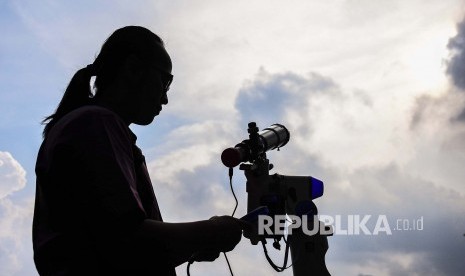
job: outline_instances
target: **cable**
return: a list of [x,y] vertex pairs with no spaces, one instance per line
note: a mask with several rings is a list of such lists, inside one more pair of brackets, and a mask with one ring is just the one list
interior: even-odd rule
[[230,265],[229,261],[225,252],[223,252],[225,258],[230,272],[231,274],[231,276],[234,276],[232,269]]
[[[234,215],[238,206],[238,201],[234,191],[232,183],[233,171],[233,167],[230,167],[228,172],[230,183],[230,188],[232,193],[235,200],[235,206],[231,216],[234,217]],[[231,276],[234,276],[232,269],[226,254],[224,251],[223,254],[226,260],[229,270],[230,270]]]
[[192,263],[189,259],[187,267],[187,276],[190,276],[190,266]]
[[[235,206],[231,216],[234,217],[234,215],[237,209],[238,205],[238,201],[233,188],[232,182],[233,172],[233,168],[231,167],[230,166],[228,176],[229,174],[230,185],[231,191],[234,197],[235,201]],[[223,254],[226,260],[231,276],[234,276],[230,263],[225,252],[223,252]],[[187,272],[187,276],[190,276],[190,265],[194,262],[193,257],[191,257],[188,262],[187,269],[186,267]]]
[[233,172],[233,168],[231,167],[229,168],[229,172],[230,188],[232,193],[235,200],[235,207],[233,211],[231,216],[235,216],[234,215],[238,206],[238,201],[233,188],[232,182]]
[[274,270],[278,272],[282,272],[292,266],[292,264],[289,266],[287,266],[288,259],[288,255],[290,244],[290,242],[286,242],[285,254],[284,258],[284,262],[282,266],[280,267],[277,266],[271,259],[268,254],[268,253],[265,243],[266,245],[266,242],[264,238],[261,241],[265,255],[265,256],[267,260]]

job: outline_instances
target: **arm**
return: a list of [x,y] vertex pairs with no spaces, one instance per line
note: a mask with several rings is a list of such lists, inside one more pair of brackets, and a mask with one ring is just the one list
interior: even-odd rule
[[146,219],[141,224],[134,234],[134,240],[136,244],[148,244],[155,250],[162,244],[166,249],[172,264],[176,266],[188,261],[193,254],[204,251],[219,252],[226,252],[231,251],[240,240],[244,226],[240,220],[227,216],[215,217],[209,220],[183,223],[168,223]]

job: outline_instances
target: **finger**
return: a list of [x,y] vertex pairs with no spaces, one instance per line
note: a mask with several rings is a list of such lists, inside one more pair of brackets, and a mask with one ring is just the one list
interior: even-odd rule
[[197,253],[195,257],[195,261],[200,262],[204,261],[208,261],[210,262],[215,260],[219,257],[220,253],[219,252],[209,251],[205,251],[203,252]]
[[238,219],[237,220],[237,221],[240,226],[242,230],[250,230],[254,228],[254,224],[250,222],[244,220]]
[[219,257],[220,253],[218,252],[212,252],[214,253],[209,253],[207,257],[206,255],[206,260],[209,261],[213,261],[217,259]]

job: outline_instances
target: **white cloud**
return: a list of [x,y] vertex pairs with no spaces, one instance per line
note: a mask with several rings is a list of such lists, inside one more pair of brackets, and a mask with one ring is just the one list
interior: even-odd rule
[[[440,72],[441,68],[432,67],[440,63],[445,54],[448,37],[454,33],[455,21],[450,14],[456,14],[455,1],[433,2],[428,3],[395,1],[380,2],[373,6],[369,1],[322,3],[314,1],[299,1],[292,4],[278,1],[266,2],[255,1],[251,3],[237,2],[208,1],[204,2],[179,2],[173,16],[167,17],[163,24],[167,31],[167,47],[174,59],[175,82],[173,86],[173,101],[168,111],[184,116],[200,116],[207,119],[214,112],[215,116],[226,116],[234,113],[232,103],[243,80],[251,77],[259,67],[263,66],[273,73],[291,70],[300,74],[313,71],[336,78],[345,87],[362,89],[372,94],[382,91],[396,97],[425,90],[425,84],[442,80],[441,75],[431,75]],[[184,112],[190,102],[199,102],[205,107]],[[420,4],[425,15],[412,20],[412,11],[417,9]]]
[[[154,155],[158,157],[147,166],[155,172],[162,172],[154,175],[158,181],[169,182],[175,178],[176,174],[183,171],[192,172],[199,167],[205,166],[211,164],[216,155],[226,143],[224,137],[228,130],[221,122],[209,121],[201,123],[197,123],[180,127],[173,130],[167,135],[163,144],[155,149]],[[179,186],[171,182],[177,188]]]
[[0,275],[23,275],[24,270],[28,270],[27,266],[32,260],[31,250],[32,246],[31,237],[31,231],[33,208],[33,199],[31,198],[23,202],[14,201],[8,198],[2,198],[0,201],[0,264],[1,262],[0,271]]
[[12,199],[12,194],[24,188],[26,184],[25,172],[21,165],[7,152],[0,152],[0,213],[0,264],[0,275],[19,275],[23,273],[25,268],[32,258],[30,253],[31,243],[31,231],[33,207],[32,196],[25,200]]
[[0,151],[0,199],[4,198],[16,191],[20,190],[24,188],[26,184],[26,172],[18,162],[13,158],[9,152],[4,152]]

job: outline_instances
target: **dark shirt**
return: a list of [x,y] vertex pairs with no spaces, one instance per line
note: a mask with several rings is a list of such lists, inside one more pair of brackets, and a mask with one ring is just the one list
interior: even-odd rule
[[97,106],[85,106],[71,112],[59,120],[56,125],[52,128],[40,147],[36,165],[36,196],[33,227],[33,236],[34,258],[37,269],[41,275],[175,275],[174,267],[170,263],[163,244],[156,248],[150,248],[134,241],[133,233],[144,219],[162,220],[151,182],[146,167],[144,157],[135,143],[136,137],[121,118],[113,112],[105,108]]

